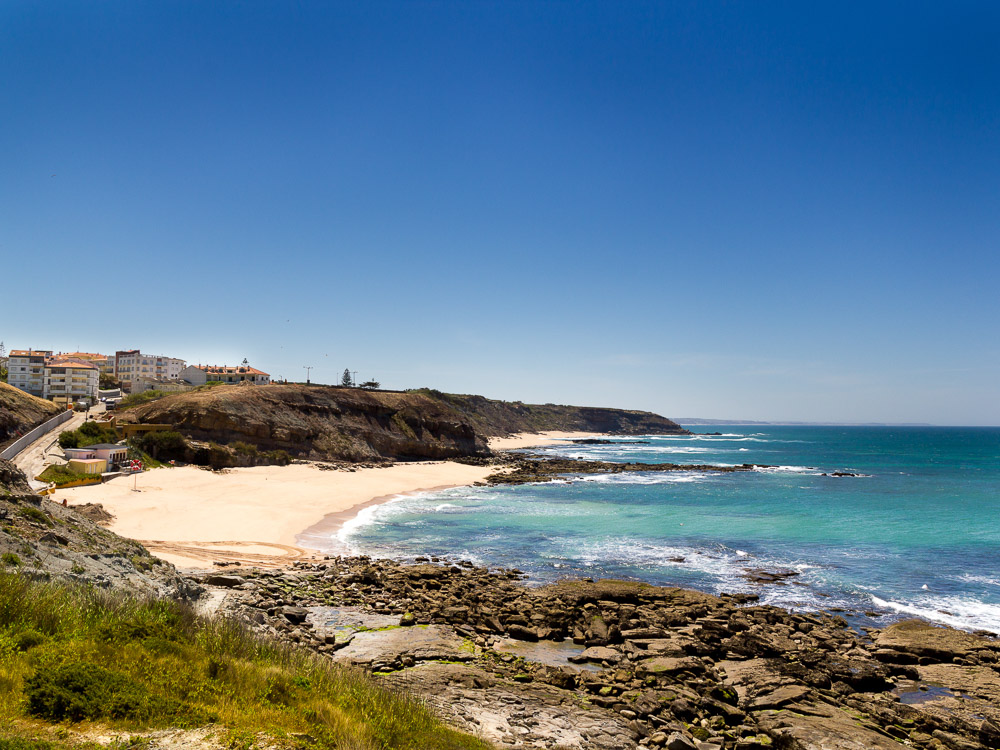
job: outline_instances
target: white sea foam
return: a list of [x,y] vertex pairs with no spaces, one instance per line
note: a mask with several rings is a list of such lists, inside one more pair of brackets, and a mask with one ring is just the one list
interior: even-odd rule
[[1000,586],[1000,577],[994,577],[982,575],[977,575],[967,573],[957,577],[959,580],[969,583],[975,583],[996,586]]
[[354,551],[354,547],[349,542],[350,537],[357,533],[363,528],[377,523],[376,516],[382,507],[405,500],[407,495],[398,495],[391,498],[381,505],[373,505],[363,508],[353,517],[343,523],[335,536],[338,541]]
[[[772,442],[772,440],[738,434],[724,434],[722,435],[703,435],[675,436],[663,437],[662,440],[689,442],[694,441],[715,442],[713,443],[726,442],[754,442],[765,443]],[[789,442],[787,441],[777,441],[780,442]]]
[[806,474],[818,476],[823,474],[815,467],[788,465],[781,466],[758,467],[753,470],[762,473],[793,473]]
[[957,596],[926,596],[918,603],[906,603],[888,600],[872,595],[872,602],[879,607],[886,608],[901,614],[914,615],[934,622],[938,622],[958,628],[971,630],[982,629],[996,632],[1000,630],[1000,605],[987,603],[980,601]]
[[585,475],[574,477],[573,481],[601,484],[621,484],[644,485],[690,483],[697,483],[708,478],[706,474],[694,472],[652,472],[650,473],[632,473]]

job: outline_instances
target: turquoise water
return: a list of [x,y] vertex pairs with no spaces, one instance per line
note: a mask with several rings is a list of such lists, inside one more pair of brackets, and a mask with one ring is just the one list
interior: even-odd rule
[[[777,468],[737,473],[639,474],[569,477],[564,482],[493,488],[461,488],[406,497],[368,509],[341,531],[339,540],[359,553],[401,558],[430,554],[470,559],[480,564],[521,568],[538,582],[569,576],[612,576],[719,592],[758,592],[762,601],[794,609],[845,609],[852,613],[880,612],[879,622],[912,614],[959,627],[1000,631],[1000,428],[751,427],[692,427],[725,435],[617,438],[612,446],[561,445],[537,451],[548,455],[616,461],[719,464],[768,463]],[[787,586],[755,586],[744,578],[744,568],[788,568],[800,572]],[[861,474],[856,477],[821,476],[837,470]]]

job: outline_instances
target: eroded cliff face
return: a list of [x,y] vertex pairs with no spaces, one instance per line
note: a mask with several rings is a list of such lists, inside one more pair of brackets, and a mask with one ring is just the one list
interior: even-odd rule
[[323,386],[279,385],[256,387],[219,387],[169,396],[157,401],[122,412],[121,421],[171,424],[188,438],[230,445],[242,441],[263,450],[285,450],[296,456],[321,460],[441,459],[487,453],[486,441],[465,418],[446,406],[421,394],[376,392]]
[[504,402],[477,396],[454,395],[425,390],[400,393],[314,385],[295,384],[262,386],[222,386],[172,395],[119,413],[122,421],[169,424],[189,438],[229,445],[243,441],[265,451],[284,450],[298,457],[320,460],[373,461],[401,459],[443,459],[487,454],[487,437],[522,432],[565,430],[638,434],[669,434],[686,432],[675,423],[652,413],[623,410]]
[[671,420],[651,412],[599,407],[585,407],[551,404],[530,404],[495,400],[476,395],[448,394],[433,390],[422,389],[416,391],[447,405],[466,417],[476,428],[479,433],[488,436],[499,436],[522,432],[536,432],[552,430],[592,432],[626,435],[653,434],[688,434],[687,430]]

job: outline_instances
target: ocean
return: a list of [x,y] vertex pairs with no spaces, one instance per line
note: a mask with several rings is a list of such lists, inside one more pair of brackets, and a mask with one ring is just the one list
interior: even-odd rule
[[[965,629],[1000,632],[1000,428],[757,426],[718,426],[689,428],[723,435],[614,437],[611,445],[561,445],[528,451],[545,455],[599,460],[728,465],[769,464],[776,468],[730,473],[697,472],[570,476],[561,482],[515,486],[460,488],[401,497],[367,509],[343,527],[330,549],[345,545],[358,554],[405,559],[428,554],[526,571],[529,582],[542,583],[565,577],[626,578],[711,592],[756,592],[762,602],[794,610],[843,612],[857,627],[915,616]],[[784,585],[755,585],[745,578],[746,568],[796,571]],[[859,476],[831,477],[832,472],[850,472]]]

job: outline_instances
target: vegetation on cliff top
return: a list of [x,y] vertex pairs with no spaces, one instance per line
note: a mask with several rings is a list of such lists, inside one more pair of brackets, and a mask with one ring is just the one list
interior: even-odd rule
[[44,736],[52,723],[93,722],[110,729],[134,733],[160,727],[195,727],[212,724],[227,734],[230,747],[251,747],[256,735],[265,734],[274,745],[292,747],[377,749],[388,748],[487,749],[487,744],[441,725],[417,699],[388,690],[374,678],[256,635],[231,619],[198,617],[189,606],[166,600],[133,598],[123,593],[34,581],[16,574],[0,573],[0,719],[7,733],[27,744]]

